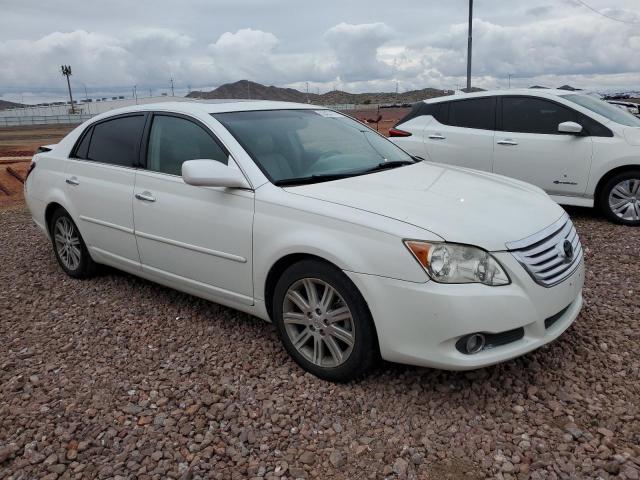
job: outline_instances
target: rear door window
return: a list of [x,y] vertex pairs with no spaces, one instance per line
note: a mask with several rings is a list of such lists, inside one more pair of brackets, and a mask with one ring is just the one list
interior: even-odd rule
[[540,134],[561,134],[558,130],[558,125],[563,122],[570,121],[574,122],[578,119],[575,111],[553,102],[538,98],[528,97],[502,97],[502,130],[509,132],[529,133]]
[[119,117],[101,122],[94,125],[88,149],[87,159],[93,161],[109,164],[130,167],[136,167],[138,163],[139,148],[145,121],[145,114]]
[[446,123],[451,126],[476,129],[491,130],[495,129],[495,97],[483,97],[481,98],[476,98],[449,102],[448,115]]

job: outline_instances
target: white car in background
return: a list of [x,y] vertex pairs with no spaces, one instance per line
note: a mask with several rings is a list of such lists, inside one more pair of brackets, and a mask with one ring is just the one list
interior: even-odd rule
[[571,325],[581,309],[584,269],[581,241],[566,213],[540,189],[516,180],[417,160],[371,129],[346,116],[320,107],[279,102],[180,103],[131,107],[103,114],[84,123],[59,142],[35,155],[25,186],[25,196],[35,222],[50,238],[60,267],[73,278],[89,277],[97,264],[105,264],[274,322],[287,351],[305,369],[322,378],[343,382],[365,372],[378,356],[391,361],[449,369],[472,369],[517,357],[555,339]]
[[526,181],[543,189],[560,204],[600,208],[611,221],[629,225],[640,225],[640,120],[623,109],[585,94],[558,90],[525,89],[521,90],[489,91],[450,97],[441,97],[420,102],[390,132],[393,141],[411,154],[437,162],[491,172]]

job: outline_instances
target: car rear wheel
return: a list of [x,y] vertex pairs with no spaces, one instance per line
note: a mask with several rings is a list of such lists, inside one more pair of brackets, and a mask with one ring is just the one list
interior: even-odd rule
[[91,258],[84,242],[76,225],[70,216],[64,209],[60,208],[52,215],[50,223],[50,233],[56,258],[63,270],[70,276],[74,278],[86,278],[91,276],[95,271],[96,265]]
[[344,382],[360,376],[368,370],[377,357],[377,344],[372,320],[365,301],[353,283],[338,269],[320,261],[306,260],[290,266],[280,278],[274,291],[274,321],[281,339],[287,351],[302,368],[323,379],[338,382]]
[[629,170],[618,174],[609,179],[603,187],[600,202],[600,207],[609,219],[617,223],[628,225],[636,226],[640,225],[640,170]]

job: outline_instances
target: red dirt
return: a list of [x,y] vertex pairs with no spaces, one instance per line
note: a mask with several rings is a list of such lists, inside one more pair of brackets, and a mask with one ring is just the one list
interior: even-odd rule
[[[409,112],[410,108],[390,108],[378,109],[380,110],[374,108],[370,109],[346,110],[341,112],[368,124],[372,128],[376,129],[381,133],[388,136],[388,130],[392,127],[404,116]],[[379,116],[382,117],[379,122],[375,123]]]

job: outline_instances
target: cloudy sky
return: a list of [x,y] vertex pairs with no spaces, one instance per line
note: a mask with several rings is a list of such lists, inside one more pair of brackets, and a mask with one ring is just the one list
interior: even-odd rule
[[[311,90],[394,91],[397,81],[401,91],[425,87],[456,88],[465,84],[467,0],[404,0],[398,3],[379,0],[324,0],[320,1],[270,0],[97,1],[89,0],[0,0],[0,98],[26,101],[65,95],[65,85],[58,68],[63,63],[73,67],[72,88],[83,98],[85,86],[89,92],[129,92],[135,84],[140,94],[167,92],[172,77],[179,92],[245,79],[267,84],[304,88],[308,81]],[[640,0],[583,0],[603,16],[575,0],[475,0],[474,25],[473,84],[485,88],[506,87],[510,73],[512,86],[529,86],[535,83],[553,86],[568,83],[589,89],[640,88]]]

